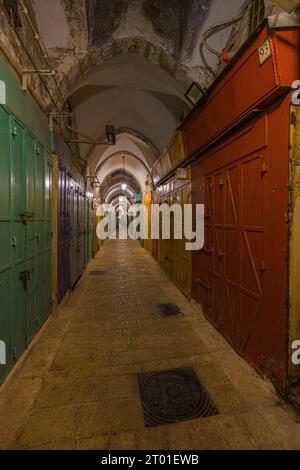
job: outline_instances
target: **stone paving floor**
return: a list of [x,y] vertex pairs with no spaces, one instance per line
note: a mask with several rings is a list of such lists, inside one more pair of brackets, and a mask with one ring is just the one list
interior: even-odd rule
[[[98,256],[89,264],[87,271],[65,303],[51,318],[12,379],[0,389],[0,449],[178,449],[300,449],[300,417],[278,396],[269,382],[264,380],[236,354],[204,317],[199,306],[185,298],[160,270],[151,256],[135,241],[107,241]],[[136,375],[141,372],[181,367],[192,366],[220,411],[219,415],[177,424],[151,428],[145,428]],[[158,313],[157,304],[174,302],[181,308],[183,315],[163,319]],[[88,273],[96,269],[106,271],[102,276],[93,276]]]

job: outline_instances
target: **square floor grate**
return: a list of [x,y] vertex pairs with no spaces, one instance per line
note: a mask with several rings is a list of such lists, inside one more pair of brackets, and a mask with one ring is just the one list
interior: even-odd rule
[[138,381],[144,416],[145,427],[152,427],[186,421],[194,419],[217,415],[218,411],[215,405],[210,399],[195,372],[192,368],[180,368],[171,370],[159,371],[154,371],[146,373],[138,374]]
[[176,304],[170,303],[168,304],[159,304],[158,306],[162,317],[168,317],[182,314],[181,310],[179,308]]

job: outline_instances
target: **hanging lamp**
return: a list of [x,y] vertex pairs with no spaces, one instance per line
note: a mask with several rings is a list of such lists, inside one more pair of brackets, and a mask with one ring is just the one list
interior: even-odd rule
[[126,191],[127,187],[127,184],[125,182],[125,157],[123,154],[123,177],[122,190],[125,191]]

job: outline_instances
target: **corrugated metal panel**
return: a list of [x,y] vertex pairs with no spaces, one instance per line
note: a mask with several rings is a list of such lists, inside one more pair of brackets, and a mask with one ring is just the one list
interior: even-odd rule
[[291,147],[290,153],[291,159],[291,168],[290,179],[292,191],[290,197],[290,250],[289,255],[290,263],[289,267],[290,287],[290,300],[289,304],[290,308],[289,331],[289,350],[290,354],[289,367],[289,380],[290,384],[299,384],[300,378],[300,366],[292,363],[291,356],[296,351],[292,348],[294,341],[300,341],[300,250],[300,108],[293,106],[291,109],[291,129],[290,141]]
[[[185,248],[186,240],[185,238],[178,240],[174,239],[174,214],[171,214],[171,238],[167,240],[162,239],[162,227],[160,222],[160,236],[157,242],[157,259],[161,267],[168,276],[187,296],[191,297],[192,263],[191,251],[187,251]],[[182,181],[170,180],[164,187],[169,189],[164,189],[158,203],[171,206],[175,203],[179,203],[182,207],[182,213],[185,204],[191,204],[191,185],[190,180],[191,174],[189,170],[187,173],[188,177],[187,181]],[[184,234],[184,223],[182,227]]]

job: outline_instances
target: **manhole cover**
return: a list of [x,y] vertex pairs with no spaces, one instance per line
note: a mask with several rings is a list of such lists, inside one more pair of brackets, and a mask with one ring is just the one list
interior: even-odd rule
[[175,316],[173,315],[178,315],[182,314],[182,313],[178,306],[175,304],[169,303],[171,304],[161,304],[158,306],[160,310],[161,316],[166,317]]
[[212,416],[218,414],[218,410],[209,398],[206,392],[200,382],[196,374],[192,368],[181,368],[177,369],[164,371],[157,371],[140,374],[138,376],[138,380],[142,405],[144,413],[144,419],[146,427],[151,427],[185,421],[205,417]]
[[106,274],[108,272],[106,271],[90,271],[90,273],[89,274],[93,276],[101,276]]

